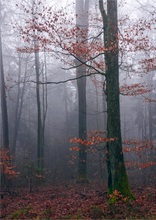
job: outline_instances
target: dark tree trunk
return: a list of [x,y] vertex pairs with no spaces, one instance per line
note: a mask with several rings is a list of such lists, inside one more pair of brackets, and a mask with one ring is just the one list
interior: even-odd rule
[[8,149],[9,149],[9,134],[8,117],[7,106],[6,93],[6,89],[4,75],[3,58],[2,46],[2,42],[1,29],[0,31],[0,64],[1,80],[1,104],[2,118],[2,122],[3,138],[3,148]]
[[103,20],[104,30],[104,44],[109,51],[105,53],[106,73],[106,87],[107,109],[107,137],[112,140],[108,142],[107,147],[107,151],[108,155],[107,156],[108,178],[108,192],[111,193],[115,190],[117,190],[125,196],[130,198],[134,198],[130,190],[127,176],[125,166],[122,148],[121,128],[120,121],[120,111],[119,88],[119,76],[118,53],[118,29],[117,6],[117,0],[107,0],[107,14],[105,11],[103,4],[103,0],[99,0],[99,5]]
[[[1,98],[1,102],[2,120],[2,135],[3,133],[2,139],[3,149],[8,151],[8,154],[9,158],[5,160],[11,165],[10,153],[9,138],[9,132],[8,115],[7,102],[6,93],[6,89],[4,73],[3,58],[2,40],[1,25],[0,23],[0,80]],[[12,184],[12,182],[3,171],[0,174],[0,178],[1,188],[3,188],[3,186],[6,190],[10,191]],[[0,20],[2,23],[1,10],[1,0],[0,3]]]

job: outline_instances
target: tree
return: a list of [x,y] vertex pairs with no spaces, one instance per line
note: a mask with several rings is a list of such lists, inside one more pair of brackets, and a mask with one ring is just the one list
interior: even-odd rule
[[11,150],[12,155],[15,155],[16,153],[16,146],[17,140],[19,129],[20,123],[22,112],[23,107],[23,103],[25,91],[26,83],[27,67],[28,57],[26,57],[24,77],[23,86],[21,86],[22,70],[22,57],[20,52],[18,55],[18,71],[17,88],[17,94],[15,110],[14,121],[14,125],[13,138]]
[[[89,0],[77,0],[76,3],[76,26],[77,30],[76,43],[79,45],[84,44],[85,47],[86,45],[87,36],[88,28],[88,16],[89,4]],[[87,136],[86,132],[87,128],[86,123],[86,77],[83,77],[77,80],[78,95],[79,119],[79,138],[86,140]],[[80,145],[78,163],[79,163],[78,168],[78,183],[84,182],[88,182],[87,177],[87,153],[86,146],[82,145]],[[82,66],[80,62],[76,59],[76,67],[77,65],[76,72],[76,77],[82,77],[80,76],[86,75],[86,65]],[[81,59],[84,63],[86,59],[86,54],[82,52],[80,57],[78,58]]]
[[[4,74],[3,59],[2,43],[2,39],[1,26],[0,27],[0,63],[1,79],[1,103],[2,115],[3,137],[3,147],[7,149],[9,149],[9,133],[8,118],[7,105],[6,94],[6,90]],[[0,4],[0,17],[1,19],[0,19],[2,22],[1,10],[1,1]]]
[[113,191],[118,190],[123,196],[130,198],[134,198],[130,190],[124,162],[122,147],[121,129],[120,120],[120,111],[119,88],[119,63],[118,58],[119,54],[118,41],[118,28],[117,5],[117,0],[107,0],[107,13],[104,8],[103,0],[99,0],[99,6],[103,21],[104,37],[104,46],[106,47],[106,51],[104,55],[105,56],[106,72],[105,76],[106,78],[106,87],[107,111],[107,137],[112,140],[107,143],[107,156],[108,178],[108,192],[113,194]]
[[[41,105],[40,90],[40,83],[39,85],[40,77],[40,67],[39,50],[38,41],[35,36],[37,36],[37,31],[34,31],[34,48],[35,62],[36,80],[37,84],[36,85],[36,92],[37,110],[37,146],[37,166],[39,170],[39,172],[43,173],[44,163],[44,130],[43,125]],[[38,10],[38,7],[37,2],[36,2],[33,0],[32,9],[32,16],[34,19],[37,10]],[[36,25],[35,20],[34,21],[34,26]],[[37,8],[36,7],[37,5]]]
[[[36,90],[37,106],[37,121],[38,125],[37,132],[37,157],[38,163],[37,161],[38,169],[41,171],[43,171],[44,165],[44,140],[43,127],[42,118],[41,109],[40,92],[40,85],[38,82],[36,85]],[[35,52],[35,60],[36,76],[36,81],[39,82],[39,78],[40,74],[39,69],[39,52]]]
[[[8,164],[12,165],[11,164],[10,155],[9,137],[9,133],[8,116],[7,102],[6,93],[6,89],[4,73],[3,58],[2,41],[2,36],[1,27],[1,23],[0,25],[0,78],[1,96],[1,105],[2,117],[2,121],[3,139],[3,150],[1,151],[7,151],[8,156],[7,160]],[[1,181],[1,185],[3,182],[8,191],[11,186],[11,182],[8,178],[5,172],[1,172],[1,178],[0,176]],[[0,2],[0,20],[2,23],[1,5],[2,7],[1,0]],[[2,156],[0,159],[2,160]]]

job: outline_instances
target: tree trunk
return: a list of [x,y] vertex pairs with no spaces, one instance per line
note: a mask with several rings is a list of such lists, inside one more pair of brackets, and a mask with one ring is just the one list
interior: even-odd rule
[[6,93],[6,89],[4,75],[3,58],[2,46],[2,42],[1,29],[0,30],[0,64],[1,80],[1,104],[2,118],[2,122],[3,138],[3,148],[8,149],[9,149],[9,134],[8,117],[7,106]]
[[99,0],[99,5],[103,20],[104,30],[104,45],[109,50],[105,53],[106,73],[106,87],[107,109],[107,137],[112,140],[107,143],[107,151],[108,155],[107,156],[108,178],[108,192],[111,193],[117,189],[123,196],[130,198],[134,198],[130,190],[124,162],[124,159],[122,149],[121,127],[120,122],[120,111],[119,88],[119,76],[118,53],[118,29],[117,6],[117,0],[107,0],[107,14],[105,11],[103,4],[103,0]]
[[[40,87],[40,65],[39,54],[38,39],[36,39],[37,34],[38,34],[36,29],[34,32],[34,48],[35,62],[36,80],[36,92],[37,110],[37,164],[38,172],[39,174],[43,174],[44,168],[44,130],[45,118],[46,112],[44,112],[44,105],[45,103],[43,98],[42,108],[41,106]],[[36,25],[36,20],[34,19],[36,12],[38,15],[39,11],[38,4],[33,0],[32,3],[32,16],[34,21],[34,25]],[[44,86],[43,89],[44,91]]]
[[[11,166],[10,154],[9,137],[9,131],[8,116],[7,105],[6,92],[6,88],[4,74],[3,58],[2,41],[1,24],[0,25],[0,80],[1,98],[1,102],[2,120],[2,132],[3,134],[2,139],[3,149],[8,151],[8,157],[5,162],[8,162]],[[1,187],[7,188],[5,189],[9,191],[10,191],[12,184],[12,182],[3,171],[0,174],[0,179]],[[2,21],[1,12],[1,0],[0,3],[0,21]]]
[[[88,19],[89,0],[77,0],[76,3],[76,25],[79,31],[76,32],[78,32],[77,37],[77,43],[78,45],[85,41],[86,37],[87,37]],[[78,94],[78,99],[79,105],[78,103],[79,109],[79,138],[86,140],[87,136],[86,131],[86,77],[83,77],[77,80]],[[78,167],[78,178],[77,182],[80,183],[84,183],[88,182],[87,177],[87,155],[86,146],[82,145],[80,145]],[[85,65],[83,66],[79,64],[81,63],[77,61],[76,60],[76,65],[79,65],[76,70],[76,76],[79,77],[86,74],[86,67]],[[81,57],[78,58],[82,60],[85,61],[85,54],[82,53]]]
[[17,96],[16,106],[15,111],[15,115],[14,120],[15,118],[14,126],[14,130],[12,146],[11,151],[12,155],[15,155],[16,153],[16,145],[19,129],[20,121],[22,112],[23,104],[23,99],[25,91],[26,82],[27,68],[27,58],[26,60],[26,64],[24,78],[23,86],[22,89],[20,85],[21,81],[21,70],[22,66],[21,55],[19,52],[19,64],[18,79]]
[[37,164],[39,171],[39,173],[41,173],[43,172],[44,164],[44,135],[43,131],[42,116],[41,108],[40,95],[40,90],[39,77],[40,73],[39,62],[39,52],[35,52],[35,60],[36,76],[36,92],[37,108],[37,121],[38,125],[37,132]]

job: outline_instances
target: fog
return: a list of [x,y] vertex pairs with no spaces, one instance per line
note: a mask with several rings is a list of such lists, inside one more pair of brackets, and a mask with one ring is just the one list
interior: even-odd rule
[[[33,14],[26,13],[27,7],[31,12],[32,1],[2,1],[1,3],[1,21],[2,53],[8,116],[10,152],[12,152],[15,169],[19,173],[17,177],[14,181],[15,186],[19,185],[28,187],[30,183],[30,179],[35,177],[34,173],[37,168],[37,158],[38,152],[37,148],[38,128],[38,111],[36,91],[37,85],[39,85],[40,110],[44,135],[44,178],[47,183],[51,182],[55,184],[61,181],[76,181],[78,173],[78,152],[70,149],[78,145],[78,143],[70,143],[70,139],[74,138],[79,136],[79,115],[78,92],[74,56],[67,55],[59,47],[58,40],[53,40],[38,52],[39,58],[39,74],[40,80],[36,81],[35,58],[34,51],[29,50],[34,43],[29,41],[25,42],[24,34],[29,33],[26,28],[27,23]],[[151,22],[151,29],[147,25],[143,31],[142,35],[135,29],[142,18],[150,22],[150,18],[156,19],[154,11],[156,8],[156,1],[128,1],[119,4],[119,28],[122,39],[130,37],[135,39],[136,41],[144,35],[145,43],[145,49],[134,51],[131,44],[125,43],[125,48],[120,39],[119,45],[124,48],[119,55],[120,76],[120,88],[122,88],[120,96],[121,129],[123,142],[128,140],[132,141],[130,145],[122,144],[126,148],[137,147],[143,149],[138,151],[124,152],[126,162],[130,161],[137,166],[126,166],[130,183],[131,185],[140,184],[147,185],[155,182],[155,176],[156,116],[156,67],[155,63],[150,63],[147,69],[146,63],[139,62],[145,59],[155,59],[155,48],[156,28],[155,24]],[[86,132],[93,131],[107,131],[107,106],[104,86],[105,76],[100,74],[86,76],[86,115],[87,127]],[[88,174],[88,179],[102,181],[106,186],[107,180],[106,156],[103,148],[106,143],[102,143],[96,148],[88,149],[88,156],[87,160]],[[58,26],[69,28],[75,23],[75,5],[73,0],[53,1],[48,0],[39,7],[41,13],[45,3],[45,12],[50,5],[52,8],[52,13],[57,13],[58,10],[63,10],[54,23],[55,32]],[[94,21],[94,16],[100,17],[97,1],[90,1],[89,19],[89,32],[88,39],[97,36],[102,29],[102,21]],[[3,147],[2,109],[0,107],[0,135],[1,147]],[[74,43],[74,37],[72,42],[71,37],[61,36],[59,30],[55,38]],[[138,164],[147,164],[153,161],[153,165],[141,170]],[[142,86],[139,91],[135,87],[123,87],[126,85],[130,86],[141,84]],[[43,31],[41,41],[45,37],[49,40],[50,36]],[[58,18],[62,22],[63,18],[60,16],[65,16],[64,23],[56,23]],[[97,41],[102,43],[103,37],[101,34]],[[90,70],[91,61],[87,67],[88,75]],[[45,22],[43,18],[38,18],[40,23]],[[97,59],[98,62],[103,60],[103,55]],[[135,26],[133,34],[131,31],[133,24]],[[27,51],[21,50],[26,47],[29,48]],[[145,88],[149,92],[142,92]],[[51,39],[55,37],[52,32]],[[25,29],[25,33],[22,33],[22,29]],[[99,52],[100,51],[95,51],[95,55]],[[65,21],[69,18],[69,23]],[[126,28],[129,32],[124,32]],[[130,89],[130,93],[126,88]],[[125,19],[125,22],[120,20]]]

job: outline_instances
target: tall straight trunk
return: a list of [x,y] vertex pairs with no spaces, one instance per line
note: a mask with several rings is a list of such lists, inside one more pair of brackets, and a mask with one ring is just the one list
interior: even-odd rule
[[17,98],[15,111],[14,126],[14,130],[13,141],[11,149],[12,154],[15,155],[16,149],[16,142],[18,133],[19,123],[19,113],[18,115],[20,100],[20,84],[21,68],[21,54],[18,55],[19,60],[18,65],[19,65],[18,68],[19,68],[18,75],[18,81],[17,94]]
[[[148,129],[149,127],[148,132],[149,140],[152,141],[153,137],[153,127],[154,123],[152,111],[153,103],[149,102],[148,105]],[[153,80],[154,74],[148,74],[147,77],[147,81],[149,85],[152,85],[153,84]],[[152,92],[150,92],[149,95],[149,99],[152,99]]]
[[14,125],[14,129],[13,140],[11,150],[12,155],[15,155],[16,153],[16,146],[17,138],[19,130],[20,121],[22,112],[23,104],[23,99],[25,91],[26,82],[27,66],[27,61],[26,59],[26,64],[24,78],[23,86],[22,89],[20,85],[21,79],[21,74],[22,66],[21,55],[19,52],[19,64],[18,79],[17,96],[16,106],[15,110]]
[[[43,144],[44,142],[45,126],[46,119],[48,107],[48,89],[47,91],[48,87],[47,84],[43,84],[42,87],[42,92],[43,100],[42,98],[43,105],[42,105],[43,107],[42,118],[43,134]],[[46,54],[44,50],[44,64],[42,72],[42,80],[43,82],[47,82],[47,65]]]
[[[77,83],[78,87],[78,91],[79,107],[79,138],[86,140],[87,137],[86,132],[86,79],[85,77],[80,79],[79,79]],[[79,159],[78,176],[79,181],[85,181],[86,178],[87,180],[87,155],[86,146],[82,145],[80,145],[79,155]],[[86,68],[82,67],[77,70],[77,76],[79,76],[82,74],[80,73],[85,73],[85,69]]]
[[[153,126],[152,113],[152,106],[151,102],[148,103],[148,107],[149,121],[149,137],[150,141],[152,141],[153,135]],[[150,97],[151,99],[151,95],[150,93]]]
[[40,73],[39,60],[39,52],[35,52],[35,60],[36,76],[36,92],[37,108],[37,164],[39,171],[40,172],[42,173],[43,172],[44,164],[44,135],[43,131],[42,116],[41,108],[40,95],[40,89],[39,78]]
[[[45,122],[44,111],[42,115],[42,108],[44,105],[44,99],[43,101],[43,105],[41,108],[40,85],[40,62],[39,55],[38,40],[36,39],[37,33],[38,35],[37,30],[34,30],[34,48],[35,62],[36,80],[36,92],[37,110],[37,166],[39,174],[43,174],[44,168],[44,124]],[[39,1],[32,0],[32,17],[34,21],[34,25],[37,25],[35,20],[36,12],[39,13],[38,2]],[[46,116],[46,113],[45,114]]]
[[69,121],[68,123],[69,120],[68,113],[69,115],[68,110],[68,103],[67,96],[68,98],[67,92],[67,88],[65,83],[64,87],[65,89],[64,93],[65,91],[65,98],[64,96],[65,106],[65,111],[66,125],[66,136],[68,139],[69,135],[68,127]]
[[104,30],[104,45],[109,51],[105,53],[106,73],[106,88],[107,110],[107,137],[112,140],[107,143],[107,150],[108,154],[107,156],[108,178],[108,192],[111,193],[115,190],[117,190],[124,196],[131,198],[134,198],[130,190],[125,166],[123,153],[122,148],[121,128],[120,119],[120,110],[119,87],[119,78],[118,49],[118,28],[117,5],[117,0],[107,0],[107,14],[103,5],[103,0],[99,0],[99,5],[103,20]]
[[[85,41],[85,40],[87,36],[88,22],[88,18],[89,0],[76,0],[76,25],[79,31],[76,32],[78,32],[77,37],[77,43],[78,45]],[[83,77],[77,80],[78,94],[79,118],[79,138],[84,139],[84,141],[87,137],[86,132],[86,77]],[[87,182],[87,155],[86,146],[82,145],[80,145],[78,167],[78,183]],[[86,74],[86,68],[85,64],[84,66],[81,65],[76,68],[76,76],[78,77],[82,76]],[[85,62],[85,54],[81,53],[83,54],[78,58]],[[80,62],[76,61],[76,65],[80,65]]]
[[[4,73],[3,58],[2,40],[1,25],[0,23],[0,80],[1,98],[1,103],[2,121],[2,132],[3,134],[2,139],[3,149],[8,151],[7,155],[9,156],[6,160],[5,162],[9,163],[11,165],[10,153],[9,138],[9,132],[8,115],[7,102],[6,93],[6,89]],[[0,174],[0,181],[2,189],[4,186],[5,190],[10,191],[12,184],[11,178],[10,180],[7,175],[7,174],[4,173],[2,167],[2,171]],[[1,0],[0,3],[0,20],[2,23],[1,8]],[[2,162],[3,164],[3,161]]]
[[1,85],[1,103],[2,119],[2,123],[3,139],[3,148],[8,149],[9,149],[9,134],[8,117],[7,106],[6,93],[6,89],[4,75],[3,58],[2,43],[1,28],[0,31],[0,68],[1,76],[0,80],[1,82],[0,87]]

